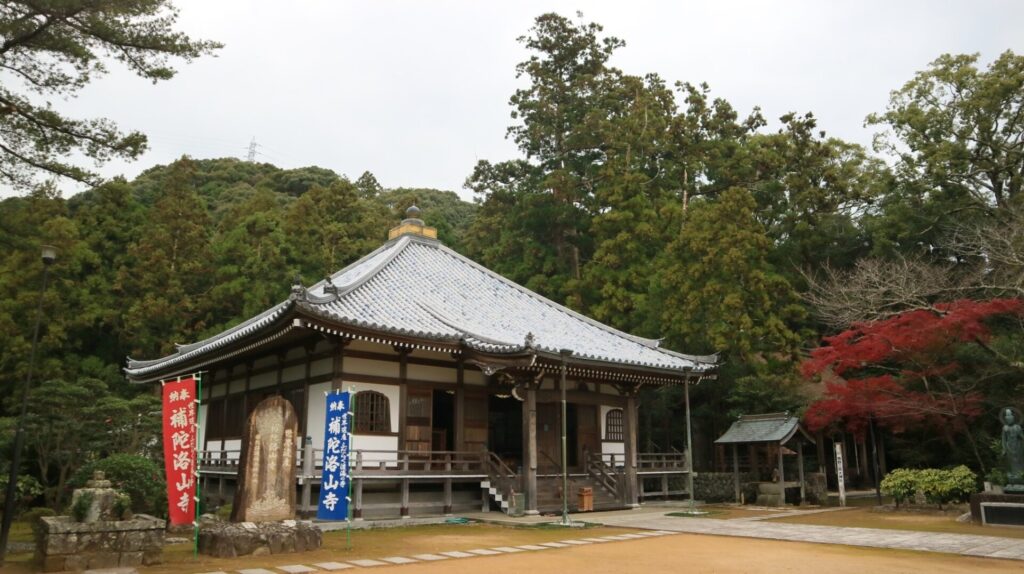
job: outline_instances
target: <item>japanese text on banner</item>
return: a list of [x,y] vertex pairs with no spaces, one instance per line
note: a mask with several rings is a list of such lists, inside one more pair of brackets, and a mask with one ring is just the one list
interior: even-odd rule
[[325,438],[323,456],[323,467],[317,518],[324,520],[345,520],[348,516],[350,437],[350,392],[333,391],[326,396]]
[[172,525],[189,524],[193,522],[195,515],[197,448],[196,422],[197,418],[196,383],[194,377],[178,381],[166,383],[163,388],[163,401],[162,406],[165,468],[167,484],[169,518]]

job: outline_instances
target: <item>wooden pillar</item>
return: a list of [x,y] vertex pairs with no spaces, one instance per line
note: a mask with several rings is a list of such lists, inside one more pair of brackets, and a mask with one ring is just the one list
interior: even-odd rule
[[446,453],[445,458],[445,470],[447,477],[444,482],[444,505],[443,512],[446,516],[452,514],[453,501],[452,486],[452,480],[450,476],[453,469],[451,455]]
[[800,485],[801,506],[806,501],[806,494],[804,474],[803,443],[803,438],[797,438],[798,456],[798,477]]
[[399,432],[398,449],[402,451],[406,450],[407,409],[408,393],[407,377],[408,375],[408,358],[409,348],[396,348],[399,354]]
[[[409,517],[409,507],[410,483],[408,478],[402,478],[400,483],[401,497],[400,516],[404,519]],[[408,452],[402,452],[399,458],[400,462],[399,467],[404,476],[408,476],[410,468],[409,463],[409,456]]]
[[525,504],[525,513],[529,515],[538,515],[537,504],[537,426],[536,389],[532,381],[525,384],[526,392],[525,400],[522,404],[523,410],[523,431],[524,435],[523,448],[524,488],[526,497]]
[[780,442],[777,446],[778,448],[778,472],[780,491],[780,505],[785,505],[785,480],[783,458],[783,446]]
[[409,493],[410,495],[409,486],[410,486],[408,477],[401,480],[401,503],[400,514],[403,519],[409,518]]
[[817,463],[819,470],[819,472],[826,475],[826,483],[827,481],[828,471],[833,465],[828,464],[829,457],[828,459],[825,453],[824,436],[823,432],[819,431],[816,434],[816,449]]
[[465,450],[465,395],[464,362],[463,355],[459,354],[457,361],[457,376],[454,406],[455,410],[454,415],[455,426],[454,439],[454,444],[451,450],[461,451]]
[[736,503],[741,503],[741,490],[739,469],[738,450],[738,444],[733,443],[732,448],[733,475],[734,483],[735,499]]
[[331,390],[342,390],[344,381],[344,361],[345,349],[350,342],[350,339],[339,338],[336,342],[336,346],[334,354],[333,369],[333,374],[331,384]]
[[629,389],[626,394],[625,422],[625,456],[626,460],[625,471],[627,495],[626,501],[628,506],[635,507],[639,505],[637,482],[637,448],[638,444],[637,427],[637,408],[636,391],[635,387]]

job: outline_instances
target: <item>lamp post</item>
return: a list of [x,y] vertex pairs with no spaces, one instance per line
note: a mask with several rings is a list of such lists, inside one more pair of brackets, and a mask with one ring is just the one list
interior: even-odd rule
[[561,525],[566,526],[572,525],[568,515],[568,499],[569,495],[568,490],[567,449],[567,401],[566,388],[567,360],[572,355],[572,351],[568,349],[560,349],[560,378],[561,412],[561,454],[562,476],[562,504],[563,502]]
[[27,409],[28,390],[31,385],[33,377],[42,315],[42,308],[43,296],[47,289],[50,267],[56,257],[56,248],[44,244],[41,249],[41,257],[44,265],[42,287],[37,302],[36,314],[28,370],[25,382],[21,390],[21,399],[20,412],[17,424],[10,470],[4,501],[4,508],[2,522],[0,526],[0,566],[4,563],[6,557],[9,534],[14,514],[15,498],[20,460],[24,439],[24,421]]

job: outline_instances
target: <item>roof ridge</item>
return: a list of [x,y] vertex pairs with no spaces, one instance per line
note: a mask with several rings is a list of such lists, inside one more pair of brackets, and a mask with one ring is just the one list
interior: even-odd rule
[[[412,237],[408,235],[403,235],[386,242],[370,253],[332,274],[328,278],[321,280],[307,289],[311,291],[317,288],[322,288],[328,280],[333,284],[334,278],[343,275],[350,270],[380,254],[388,249],[393,249],[393,252],[369,269],[365,271],[347,285],[334,285],[339,289],[337,294],[339,298],[353,291],[368,281],[371,277],[375,275],[384,267],[392,261],[408,246]],[[405,245],[399,245],[404,241]]]

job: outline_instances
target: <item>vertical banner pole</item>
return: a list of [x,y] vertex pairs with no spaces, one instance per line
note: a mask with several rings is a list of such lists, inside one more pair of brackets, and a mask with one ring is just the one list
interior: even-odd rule
[[[354,386],[350,386],[348,391],[349,395],[349,410],[351,421],[350,425],[349,450],[349,455],[347,460],[349,484],[351,485],[352,479],[352,466],[351,462],[352,458],[351,454],[352,450],[352,440],[354,432],[355,416],[355,404],[354,400],[355,394]],[[351,500],[349,501],[348,512],[346,517],[347,529],[347,549],[352,550],[352,536],[351,529],[354,509]],[[351,487],[349,495],[351,498]]]
[[198,558],[198,547],[199,527],[200,505],[201,498],[200,491],[200,484],[199,469],[201,450],[201,417],[202,373],[200,372],[195,375],[197,385],[196,400],[196,415],[195,438],[196,442],[195,457],[195,474],[196,494],[194,524],[194,560]]

